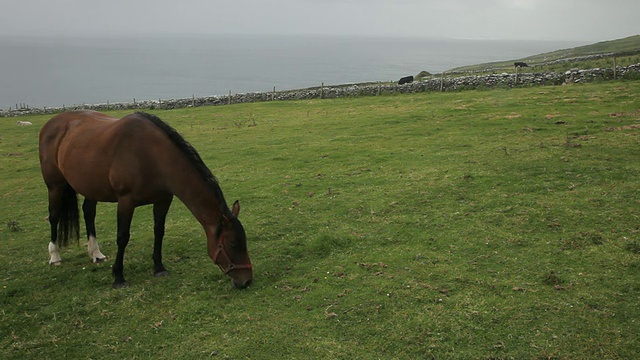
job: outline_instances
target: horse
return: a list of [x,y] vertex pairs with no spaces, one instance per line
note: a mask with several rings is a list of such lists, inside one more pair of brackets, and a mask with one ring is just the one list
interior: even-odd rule
[[217,179],[205,164],[196,150],[173,128],[155,115],[139,112],[117,119],[95,111],[80,110],[61,113],[50,119],[42,128],[39,135],[39,156],[42,175],[48,190],[50,234],[49,252],[51,265],[60,265],[60,247],[67,245],[70,238],[79,239],[79,214],[77,193],[84,196],[82,207],[87,232],[89,256],[94,263],[105,262],[106,256],[101,253],[96,237],[95,222],[97,202],[117,202],[117,255],[113,266],[114,288],[129,287],[123,273],[125,249],[130,239],[130,227],[135,207],[152,204],[154,221],[154,275],[159,277],[169,275],[162,261],[162,245],[165,229],[165,218],[175,195],[182,201],[202,226],[206,235],[208,255],[232,281],[235,287],[241,289],[250,285],[253,279],[253,271],[247,248],[246,233],[238,217],[240,205],[237,200],[229,210]]

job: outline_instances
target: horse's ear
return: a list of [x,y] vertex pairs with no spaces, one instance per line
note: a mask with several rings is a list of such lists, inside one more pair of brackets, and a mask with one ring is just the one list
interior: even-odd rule
[[240,209],[240,205],[238,200],[236,200],[233,205],[232,209],[232,213],[237,219]]

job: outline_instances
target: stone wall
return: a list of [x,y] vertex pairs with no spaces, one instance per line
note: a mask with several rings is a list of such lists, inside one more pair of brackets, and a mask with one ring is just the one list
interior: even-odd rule
[[0,117],[7,117],[25,115],[53,114],[67,110],[82,109],[89,109],[101,111],[110,110],[138,110],[169,109],[205,106],[214,106],[232,104],[271,101],[298,100],[323,98],[328,99],[346,97],[368,96],[435,91],[457,91],[470,89],[503,88],[567,84],[617,79],[640,79],[640,64],[616,68],[615,75],[613,69],[570,70],[564,73],[526,73],[516,74],[508,73],[474,76],[436,77],[403,85],[375,83],[355,85],[327,86],[298,90],[271,92],[262,92],[179,99],[140,101],[129,103],[82,105],[68,107],[38,108],[25,108],[14,110],[0,110]]

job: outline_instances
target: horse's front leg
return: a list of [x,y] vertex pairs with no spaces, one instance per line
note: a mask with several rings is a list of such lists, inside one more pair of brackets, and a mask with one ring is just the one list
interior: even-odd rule
[[123,273],[124,266],[123,265],[125,249],[130,239],[130,228],[135,207],[133,201],[128,198],[120,198],[118,202],[117,219],[117,241],[118,249],[113,268],[114,279],[113,288],[117,289],[120,288],[128,287],[129,285],[125,279]]
[[153,254],[154,268],[154,275],[158,277],[168,276],[168,273],[162,262],[162,246],[165,229],[165,222],[168,211],[172,202],[173,196],[171,195],[167,198],[154,204],[153,210],[154,216],[154,250]]
[[99,248],[96,238],[95,220],[96,214],[96,208],[97,202],[85,198],[82,206],[86,228],[88,240],[88,244],[87,250],[92,262],[95,263],[100,263],[106,261],[106,256],[102,254]]

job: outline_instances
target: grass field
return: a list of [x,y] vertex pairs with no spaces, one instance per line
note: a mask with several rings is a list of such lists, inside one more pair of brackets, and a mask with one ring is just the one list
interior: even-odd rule
[[[509,61],[502,61],[491,63],[471,65],[453,69],[450,71],[466,71],[482,73],[501,71],[515,73],[514,60],[523,61],[535,67],[527,69],[526,68],[521,71],[526,72],[533,71],[539,73],[554,72],[561,73],[574,68],[582,69],[605,68],[613,68],[614,66],[627,66],[640,63],[640,35],[635,35],[624,38],[608,41],[572,48],[559,50],[531,56],[521,59],[513,59]],[[576,60],[573,58],[584,57],[591,55],[607,54],[610,53],[616,53],[616,61],[611,57],[607,57],[599,59],[586,59]],[[573,61],[561,63],[547,64],[546,63],[561,59],[574,59]]]
[[111,267],[115,253],[115,205],[98,205],[97,229],[102,251],[111,259],[102,265],[90,264],[83,241],[64,250],[62,267],[48,266],[47,191],[40,176],[37,152],[38,130],[49,117],[24,117],[33,127],[17,127],[14,119],[0,119],[0,359],[51,358],[378,359],[630,359],[640,352],[640,82],[632,81],[570,86],[250,104],[153,112],[178,129],[197,149],[219,179],[228,202],[239,198],[255,271],[254,285],[237,291],[206,255],[204,231],[178,200],[169,212],[164,252],[169,278],[154,278],[151,258],[153,237],[151,208],[137,208],[124,267],[131,288],[112,290]]

